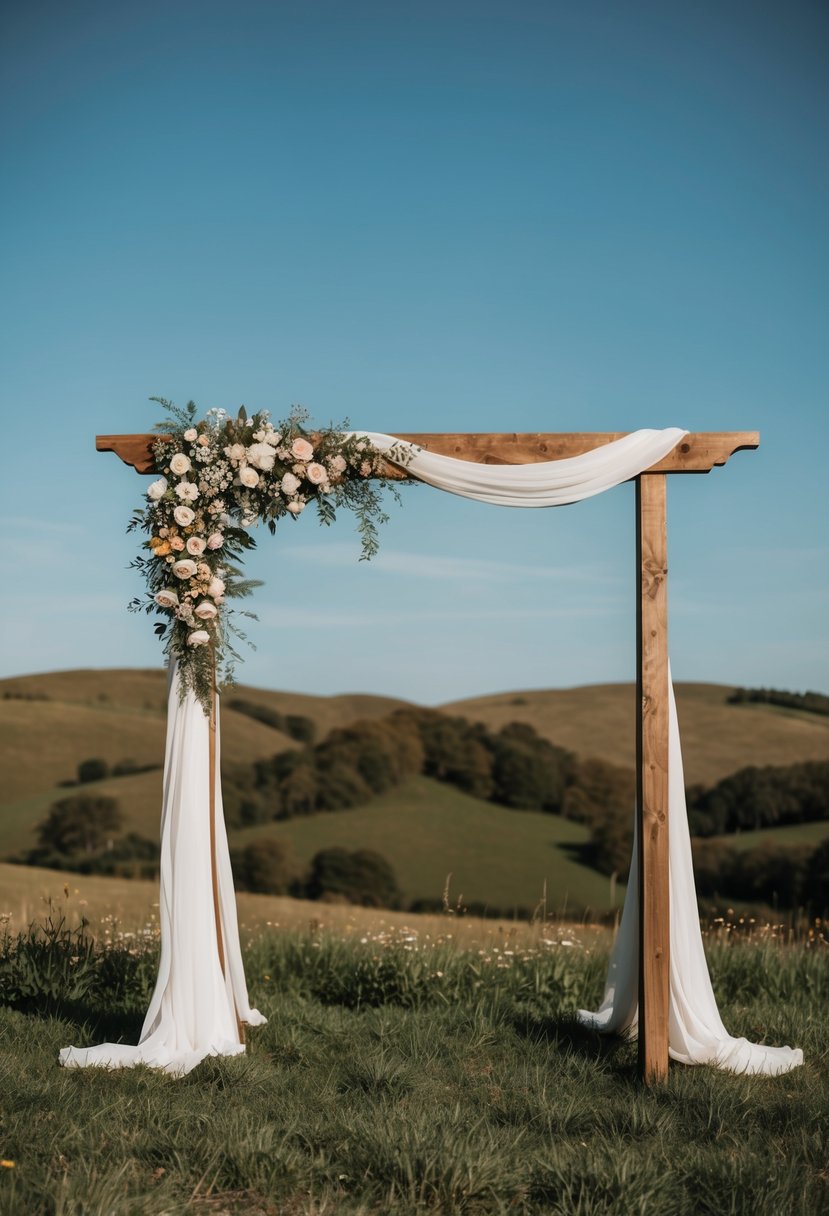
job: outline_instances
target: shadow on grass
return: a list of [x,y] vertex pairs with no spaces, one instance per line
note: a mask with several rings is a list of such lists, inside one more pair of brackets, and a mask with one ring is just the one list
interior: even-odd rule
[[47,1020],[58,1020],[65,1023],[71,1028],[68,1033],[76,1046],[82,1043],[119,1042],[134,1044],[138,1042],[146,1011],[114,1011],[90,1002],[58,1000],[22,1000],[8,1003],[8,1007],[27,1016]]
[[614,1066],[613,1070],[619,1078],[635,1083],[637,1071],[635,1053],[631,1054],[631,1041],[615,1035],[604,1035],[583,1025],[571,1014],[545,1016],[517,1011],[512,1018],[513,1030],[521,1037],[535,1043],[545,1043],[559,1050],[563,1054]]

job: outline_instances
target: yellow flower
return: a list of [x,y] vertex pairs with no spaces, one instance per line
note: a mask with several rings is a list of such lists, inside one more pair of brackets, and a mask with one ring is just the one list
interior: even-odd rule
[[0,1168],[11,1169],[15,1168],[16,1163],[14,1161],[6,1159],[0,1159]]

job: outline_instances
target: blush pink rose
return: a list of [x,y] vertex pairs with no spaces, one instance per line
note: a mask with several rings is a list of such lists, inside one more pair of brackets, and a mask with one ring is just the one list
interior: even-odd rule
[[302,437],[298,437],[292,442],[291,450],[294,456],[303,461],[311,460],[314,454],[313,446]]

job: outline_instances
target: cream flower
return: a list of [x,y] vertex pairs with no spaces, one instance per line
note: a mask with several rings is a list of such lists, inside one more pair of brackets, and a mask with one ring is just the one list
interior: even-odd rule
[[239,479],[242,485],[248,488],[255,488],[259,482],[259,475],[254,468],[246,465],[240,468],[239,473]]
[[189,645],[194,646],[199,646],[208,644],[210,640],[210,634],[204,630],[197,630],[189,633],[187,640]]
[[184,550],[185,546],[184,540],[180,536],[175,536],[170,539],[169,544],[172,549],[179,552]]
[[198,436],[198,441],[199,445],[203,447],[207,447],[210,441],[208,436],[206,434],[202,434]]
[[301,460],[306,461],[310,460],[314,456],[314,451],[312,446],[305,438],[299,437],[292,442],[291,449],[294,456]]
[[264,471],[269,471],[274,467],[275,455],[271,447],[263,442],[253,444],[247,448],[247,460],[249,464]]
[[306,472],[307,479],[314,485],[321,485],[327,481],[327,473],[323,465],[313,462],[308,464]]
[[156,603],[163,608],[174,608],[178,606],[179,601],[177,593],[171,589],[162,589],[154,597]]
[[223,580],[217,576],[211,579],[206,592],[217,602],[224,598],[225,591],[225,584]]
[[280,442],[282,437],[280,433],[270,428],[265,434],[264,438],[265,442],[274,447],[276,447]]
[[203,600],[194,608],[194,615],[203,620],[210,620],[215,618],[218,614],[218,610],[214,603],[207,600]]
[[305,504],[297,499],[287,504],[287,511],[294,515],[298,516],[303,511]]
[[188,506],[181,504],[176,507],[173,513],[175,521],[182,527],[186,527],[193,523],[195,516],[195,512]]
[[246,449],[243,444],[237,443],[225,449],[225,453],[232,463],[238,465],[246,459]]
[[176,486],[176,494],[185,502],[194,502],[199,496],[199,490],[197,485],[191,482],[183,481]]
[[214,532],[207,538],[207,548],[213,550],[221,548],[224,542],[224,538],[221,532]]
[[181,579],[189,579],[196,573],[197,567],[195,562],[189,559],[182,559],[175,562],[172,568],[174,574]]
[[330,461],[330,467],[333,472],[337,473],[341,473],[345,472],[347,465],[345,458],[341,454],[337,453]]
[[288,472],[283,477],[281,481],[281,488],[284,494],[289,496],[295,494],[300,485],[299,479],[292,473]]
[[183,438],[188,442],[193,442],[197,440],[198,434],[197,430],[194,428],[188,428],[184,433]]
[[196,536],[192,536],[187,539],[186,545],[187,551],[193,556],[202,556],[206,547],[206,542],[203,537]]
[[182,476],[191,470],[192,466],[190,459],[182,452],[174,454],[170,461],[170,470],[177,476]]
[[146,492],[148,497],[155,502],[161,499],[167,490],[168,484],[166,477],[161,477],[149,485]]

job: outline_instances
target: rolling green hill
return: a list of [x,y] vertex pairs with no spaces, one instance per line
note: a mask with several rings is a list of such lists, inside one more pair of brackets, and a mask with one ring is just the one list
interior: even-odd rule
[[440,899],[447,875],[451,873],[450,903],[462,895],[465,902],[482,902],[496,908],[535,907],[541,898],[546,881],[547,907],[551,912],[567,905],[605,909],[611,906],[608,879],[578,862],[571,847],[586,843],[589,834],[584,826],[551,814],[512,810],[470,797],[448,786],[421,776],[363,806],[343,812],[324,813],[236,831],[229,836],[232,849],[253,840],[271,836],[290,844],[298,862],[304,866],[320,848],[337,845],[352,849],[369,848],[378,851],[392,863],[407,902],[417,898]]
[[[558,906],[565,896],[576,904],[608,907],[608,881],[577,862],[571,849],[585,839],[584,829],[552,816],[510,811],[468,798],[451,788],[420,779],[362,808],[269,825],[234,834],[235,847],[258,834],[271,833],[290,840],[299,863],[305,863],[317,849],[333,844],[373,848],[390,858],[407,897],[440,897],[447,872],[453,872],[452,894],[498,906],[535,905],[547,880],[549,906]],[[0,753],[3,836],[0,857],[11,857],[34,844],[34,829],[54,800],[70,792],[59,784],[74,777],[80,760],[99,756],[110,764],[129,758],[139,764],[163,763],[167,680],[164,672],[127,669],[49,673],[0,681]],[[688,781],[709,784],[747,764],[784,764],[829,757],[829,718],[763,704],[728,705],[729,687],[689,683],[676,688]],[[630,685],[602,685],[562,690],[515,692],[451,703],[443,708],[495,728],[511,721],[525,721],[559,745],[623,765],[632,765],[634,693]],[[282,713],[304,715],[315,723],[318,737],[355,719],[383,715],[407,703],[393,698],[356,695],[319,697],[240,686],[230,693]],[[157,834],[161,796],[161,769],[95,782],[94,791],[116,797],[125,815],[125,828],[152,838]],[[223,749],[225,760],[250,761],[297,745],[282,732],[229,708],[227,697],[223,717]],[[748,833],[739,839],[748,848]]]

